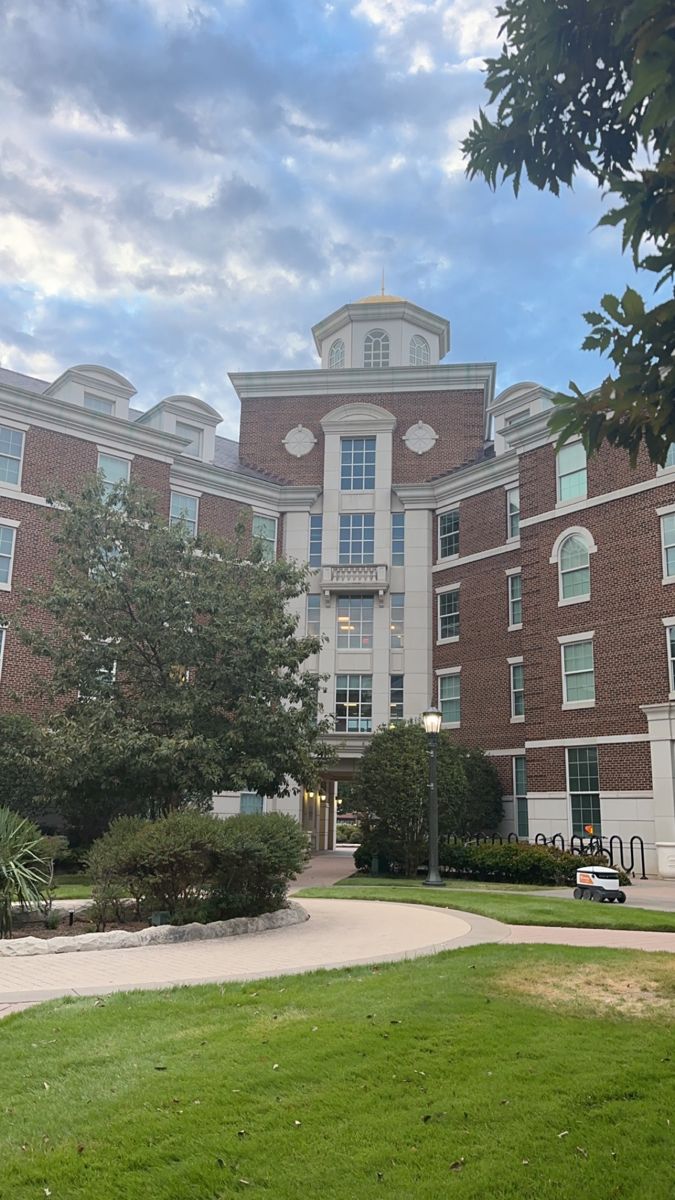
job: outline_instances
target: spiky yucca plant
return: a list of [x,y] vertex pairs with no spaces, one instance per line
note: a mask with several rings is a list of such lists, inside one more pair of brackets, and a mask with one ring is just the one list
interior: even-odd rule
[[9,938],[12,934],[12,903],[17,902],[26,907],[36,907],[47,902],[49,889],[52,881],[53,867],[41,834],[37,826],[10,809],[0,806],[0,938]]

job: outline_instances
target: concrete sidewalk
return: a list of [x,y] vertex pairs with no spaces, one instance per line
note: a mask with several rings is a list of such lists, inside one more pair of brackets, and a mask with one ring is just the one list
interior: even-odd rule
[[97,995],[117,991],[236,981],[411,958],[483,943],[549,944],[675,952],[675,934],[611,930],[510,926],[475,914],[418,905],[351,900],[302,899],[311,921],[287,928],[214,941],[14,958],[0,958],[0,1017],[42,1001],[66,995]]

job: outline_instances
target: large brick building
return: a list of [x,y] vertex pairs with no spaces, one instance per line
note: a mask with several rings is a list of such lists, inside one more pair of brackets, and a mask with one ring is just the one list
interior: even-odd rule
[[7,625],[0,633],[0,709],[23,691],[34,667],[11,628],[17,587],[49,569],[50,542],[45,520],[46,499],[55,484],[74,489],[98,467],[110,480],[132,478],[153,490],[167,519],[184,517],[200,529],[228,536],[244,512],[270,555],[279,553],[311,564],[311,592],[298,607],[299,628],[324,635],[323,649],[311,666],[329,677],[323,707],[334,716],[338,764],[324,791],[263,800],[246,793],[216,798],[221,813],[264,805],[292,811],[311,829],[318,849],[332,845],[335,786],[348,777],[372,730],[392,720],[416,717],[432,700],[441,706],[445,727],[491,754],[503,778],[507,829],[524,836],[593,832],[644,839],[650,869],[675,876],[675,589],[675,462],[660,471],[643,458],[633,470],[623,454],[607,450],[587,464],[581,442],[568,444],[557,456],[548,426],[551,393],[535,383],[518,384],[494,396],[494,363],[442,363],[449,350],[448,321],[397,297],[377,296],[341,308],[313,328],[321,369],[231,375],[241,402],[240,443],[216,436],[220,414],[193,396],[172,396],[143,411],[130,407],[134,387],[111,369],[89,366],[72,367],[51,383],[0,370],[0,611]]

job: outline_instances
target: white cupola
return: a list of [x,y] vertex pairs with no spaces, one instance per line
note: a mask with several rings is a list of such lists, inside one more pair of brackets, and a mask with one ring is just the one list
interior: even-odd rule
[[322,367],[334,370],[345,368],[376,369],[435,366],[448,353],[450,342],[450,329],[448,321],[400,297],[380,293],[343,306],[313,327],[312,331]]

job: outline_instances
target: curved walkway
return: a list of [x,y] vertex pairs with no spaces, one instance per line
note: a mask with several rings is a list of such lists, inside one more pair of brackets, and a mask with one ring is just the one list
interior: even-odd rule
[[206,942],[202,941],[128,949],[0,959],[0,1015],[63,995],[96,995],[109,992],[215,982],[245,981],[264,977],[411,958],[450,949],[486,943],[540,943],[675,951],[675,934],[664,933],[509,926],[475,914],[418,905],[352,900],[302,899],[311,919],[303,924],[257,934]]

